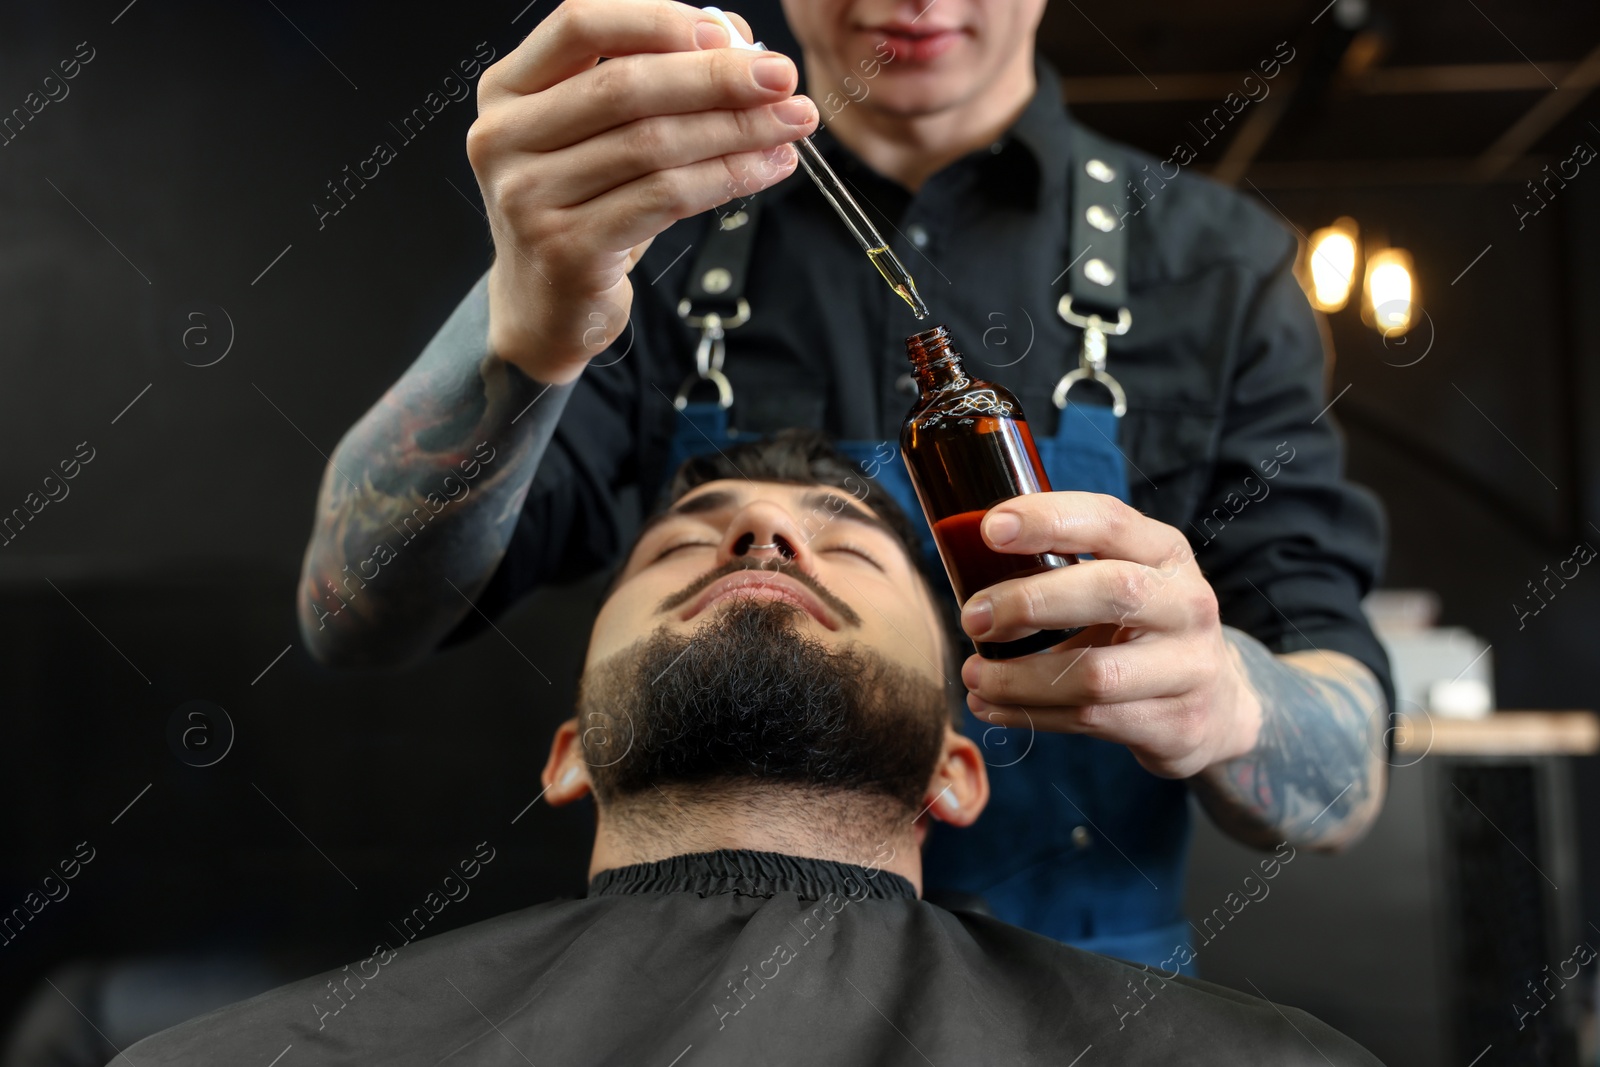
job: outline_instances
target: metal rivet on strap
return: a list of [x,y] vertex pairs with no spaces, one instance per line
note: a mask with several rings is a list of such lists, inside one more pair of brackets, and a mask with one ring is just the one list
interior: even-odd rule
[[1103,232],[1109,232],[1115,228],[1116,222],[1114,215],[1103,206],[1098,204],[1093,204],[1086,209],[1085,216],[1088,223],[1095,228]]
[[1115,270],[1102,260],[1098,258],[1091,258],[1084,265],[1084,275],[1090,281],[1102,286],[1108,286],[1112,284],[1117,276]]
[[703,277],[701,284],[705,292],[715,295],[725,292],[731,287],[733,278],[730,271],[721,267],[708,270]]
[[1097,158],[1091,158],[1085,164],[1085,171],[1092,178],[1100,182],[1109,183],[1115,178],[1115,172],[1109,165]]

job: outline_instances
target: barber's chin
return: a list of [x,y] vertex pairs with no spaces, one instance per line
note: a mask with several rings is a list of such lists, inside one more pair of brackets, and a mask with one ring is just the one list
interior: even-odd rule
[[881,114],[904,120],[913,120],[940,115],[959,105],[968,95],[948,77],[927,71],[923,72],[903,72],[892,85],[887,83],[886,77],[879,79],[879,84],[863,101],[863,105]]

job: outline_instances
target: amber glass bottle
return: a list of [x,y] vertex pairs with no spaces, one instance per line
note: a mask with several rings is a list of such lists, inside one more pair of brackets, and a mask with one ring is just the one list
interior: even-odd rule
[[[979,525],[991,506],[1020,495],[1051,490],[1019,402],[1009,391],[997,384],[968,376],[959,353],[952,348],[948,328],[940,326],[907,338],[907,352],[921,393],[904,421],[900,436],[901,453],[936,542],[958,602],[964,605],[973,594],[999,582],[1077,563],[1072,555],[997,553],[983,541]],[[975,642],[980,655],[992,659],[1014,658],[1049,648],[1082,631],[1080,627],[1042,631],[1010,642]]]

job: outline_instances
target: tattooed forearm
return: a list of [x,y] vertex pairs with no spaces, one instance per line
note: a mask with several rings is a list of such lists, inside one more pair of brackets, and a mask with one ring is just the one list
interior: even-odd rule
[[1204,807],[1223,830],[1243,842],[1267,847],[1286,840],[1302,847],[1334,849],[1350,843],[1363,833],[1378,813],[1385,787],[1384,698],[1376,678],[1366,666],[1342,653],[1311,651],[1274,655],[1255,639],[1230,627],[1224,631],[1263,707],[1258,741],[1251,752],[1207,769],[1191,781]]
[[325,473],[298,593],[299,626],[308,649],[322,662],[340,666],[390,665],[414,661],[428,654],[457,625],[492,575],[504,553],[537,464],[537,419],[520,417],[546,388],[489,354],[475,364],[441,353],[426,353],[342,439]]

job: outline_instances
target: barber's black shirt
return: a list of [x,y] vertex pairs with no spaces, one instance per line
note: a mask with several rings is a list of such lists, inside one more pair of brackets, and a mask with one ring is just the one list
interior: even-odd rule
[[285,1065],[437,1065],[606,1064],[667,1067],[730,1065],[1070,1065],[1377,1065],[1369,1052],[1308,1014],[1220,986],[1091,954],[974,913],[952,912],[918,899],[910,882],[885,870],[770,853],[721,850],[602,872],[585,899],[542,904],[426,939],[378,944],[370,957],[209,1013],[139,1042],[118,1058],[146,1067],[266,1063],[283,1054]]
[[[1120,145],[1132,190],[1126,215],[1131,332],[1111,339],[1108,370],[1125,386],[1129,407],[1120,432],[1134,506],[1186,533],[1219,600],[1223,620],[1282,652],[1315,648],[1345,652],[1371,667],[1394,705],[1388,664],[1358,605],[1379,574],[1386,539],[1382,507],[1371,493],[1342,480],[1342,446],[1326,394],[1324,349],[1311,311],[1291,272],[1297,244],[1283,223],[1240,194]],[[1070,190],[1085,161],[1071,159],[1070,123],[1056,75],[1041,61],[1038,92],[1005,136],[932,175],[915,195],[875,173],[823,131],[816,139],[917,280],[935,322],[948,325],[970,371],[1018,394],[1036,436],[1053,434],[1058,414],[1050,395],[1060,376],[1077,365],[1082,334],[1055,311],[1076,251],[1068,246]],[[677,317],[678,302],[712,214],[680,222],[658,236],[633,273],[632,326],[573,383],[550,389],[529,412],[549,441],[505,559],[479,603],[492,616],[541,583],[574,580],[616,562],[631,538],[614,505],[616,489],[635,483],[647,505],[672,472],[663,469],[676,415],[672,399],[693,371],[697,332]],[[747,291],[752,319],[728,333],[725,372],[733,385],[736,428],[760,433],[795,425],[820,427],[839,438],[895,441],[912,399],[903,338],[924,328],[882,280],[814,186],[799,173],[765,193]],[[482,356],[487,311],[482,280],[432,343]],[[452,640],[485,626],[474,611]]]

